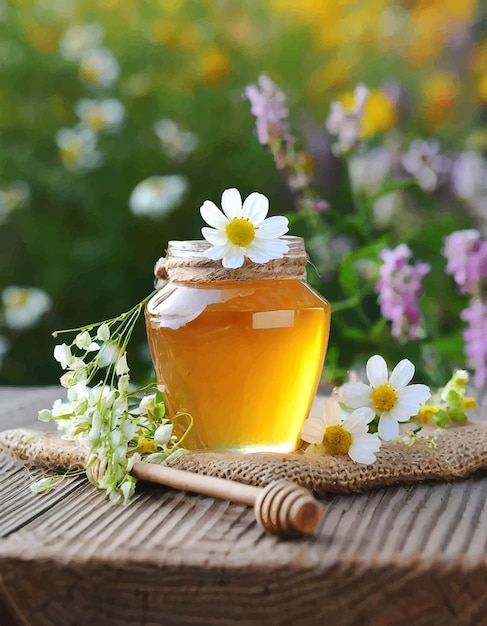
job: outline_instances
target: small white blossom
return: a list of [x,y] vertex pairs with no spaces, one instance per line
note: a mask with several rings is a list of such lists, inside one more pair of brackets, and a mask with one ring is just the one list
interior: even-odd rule
[[90,50],[96,48],[101,44],[104,34],[102,26],[98,23],[89,23],[71,26],[62,34],[59,45],[60,54],[67,60],[76,61],[80,60],[85,53]]
[[445,171],[447,166],[445,157],[440,154],[440,146],[437,140],[426,140],[416,139],[411,142],[408,152],[403,155],[402,159],[402,163],[407,172],[415,177],[420,187],[426,192],[431,192],[435,190],[438,184],[439,176]]
[[160,140],[162,150],[170,159],[181,162],[187,159],[196,148],[198,144],[197,136],[192,132],[183,130],[174,122],[167,118],[162,118],[157,120],[154,126],[154,131]]
[[52,414],[50,410],[46,409],[43,409],[38,412],[38,419],[43,422],[47,422],[51,420],[52,416]]
[[31,195],[30,188],[27,182],[19,180],[14,182],[6,188],[0,190],[0,224],[5,223],[12,212],[24,206],[30,201]]
[[188,189],[188,182],[185,177],[177,175],[169,175],[167,176],[152,176],[140,182],[134,189],[131,194],[129,201],[129,206],[131,210],[135,215],[152,217],[157,218],[164,217],[180,205]]
[[83,124],[88,127],[97,132],[115,133],[119,131],[123,125],[125,118],[125,106],[118,100],[113,98],[99,100],[87,99],[82,99],[76,103],[74,109]]
[[125,375],[129,373],[129,368],[128,366],[126,353],[124,353],[118,360],[116,366],[116,374],[119,376]]
[[279,238],[288,231],[288,221],[286,217],[277,216],[266,218],[269,208],[269,199],[262,194],[255,192],[248,196],[243,205],[240,193],[237,189],[233,188],[223,192],[221,201],[223,212],[213,202],[206,200],[200,208],[201,217],[213,228],[204,227],[201,232],[203,236],[212,246],[205,254],[208,258],[215,260],[221,259],[223,267],[230,268],[237,268],[242,266],[246,257],[256,263],[266,263],[273,259],[281,259],[288,250],[288,244]]
[[118,61],[110,50],[106,48],[98,48],[89,50],[82,55],[80,65],[80,77],[86,82],[97,87],[109,88],[116,82],[120,74],[120,66]]
[[170,424],[165,424],[158,427],[155,432],[154,437],[154,441],[158,444],[163,445],[169,442],[171,438],[173,431],[173,423],[168,423]]
[[366,370],[370,386],[362,382],[344,383],[343,390],[346,405],[351,408],[367,407],[372,409],[379,418],[378,432],[382,440],[387,441],[397,438],[399,434],[399,422],[406,422],[417,414],[422,403],[427,401],[431,394],[428,386],[421,384],[408,385],[414,376],[415,367],[407,358],[399,362],[389,376],[385,360],[380,355],[375,355],[368,360]]
[[55,141],[60,150],[61,159],[68,169],[75,170],[85,170],[94,169],[100,166],[102,162],[102,155],[97,149],[97,135],[92,129],[80,126],[70,129],[61,128],[55,135]]
[[2,293],[3,315],[4,321],[6,326],[12,329],[19,330],[24,330],[36,324],[41,318],[51,307],[51,300],[47,294],[42,290],[37,288],[24,288],[15,286],[11,286],[4,289]]
[[77,347],[82,350],[89,351],[95,351],[99,350],[99,345],[92,341],[92,339],[88,331],[84,331],[76,336],[74,342]]
[[104,342],[108,341],[110,337],[110,329],[108,325],[109,324],[103,323],[105,324],[100,325],[97,330],[97,339]]

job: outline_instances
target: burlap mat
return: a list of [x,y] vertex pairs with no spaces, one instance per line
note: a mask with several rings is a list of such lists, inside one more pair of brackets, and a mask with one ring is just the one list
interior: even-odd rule
[[[487,468],[487,424],[480,422],[470,422],[462,426],[431,430],[429,439],[417,438],[412,445],[385,442],[377,454],[377,461],[370,465],[359,464],[344,456],[336,457],[309,457],[298,453],[284,454],[265,453],[249,454],[210,452],[188,452],[176,466],[180,469],[225,478],[256,486],[265,486],[274,480],[284,478],[309,488],[317,494],[354,492],[379,486],[403,482],[414,482],[428,480],[450,480],[467,476],[480,469]],[[0,452],[5,452],[17,459],[33,465],[54,468],[62,467],[71,469],[83,467],[85,460],[85,451],[71,442],[63,440],[57,435],[16,429],[0,433]]]

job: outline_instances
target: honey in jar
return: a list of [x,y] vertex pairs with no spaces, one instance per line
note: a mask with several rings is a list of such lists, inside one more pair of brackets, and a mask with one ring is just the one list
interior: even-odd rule
[[330,305],[303,281],[307,258],[301,238],[284,237],[290,248],[284,259],[270,262],[264,266],[249,262],[237,270],[229,270],[202,256],[206,242],[170,242],[167,259],[162,260],[170,280],[149,302],[145,311],[149,343],[158,382],[165,386],[165,400],[169,417],[179,411],[187,411],[195,421],[183,444],[192,449],[289,452],[296,448],[303,422],[310,410],[318,385],[328,341],[330,321]]

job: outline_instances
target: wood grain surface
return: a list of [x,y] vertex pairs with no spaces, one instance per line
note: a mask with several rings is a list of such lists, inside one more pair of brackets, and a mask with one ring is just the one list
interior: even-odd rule
[[[0,455],[0,599],[0,626],[19,624],[38,626],[94,626],[223,625],[426,626],[487,625],[487,477],[482,475],[455,482],[390,487],[351,496],[335,496],[324,501],[325,516],[317,536],[285,542],[262,532],[255,522],[251,508],[139,483],[136,496],[127,507],[114,507],[83,478],[68,479],[44,497],[28,491],[32,472]],[[34,426],[37,409],[48,407],[59,394],[58,388],[32,389],[0,389],[0,429]]]

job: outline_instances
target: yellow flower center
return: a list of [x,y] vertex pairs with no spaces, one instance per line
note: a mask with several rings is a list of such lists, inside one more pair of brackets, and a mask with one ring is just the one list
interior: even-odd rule
[[101,73],[99,67],[95,63],[91,63],[87,61],[80,66],[80,72],[81,78],[89,82],[97,82],[99,78]]
[[60,151],[62,158],[65,162],[72,163],[77,162],[78,159],[81,153],[81,146],[79,142],[75,140],[67,141],[66,144],[62,146]]
[[398,396],[397,392],[391,385],[387,384],[383,384],[374,389],[371,394],[372,403],[377,411],[378,412],[390,411],[394,406],[398,400]]
[[323,440],[323,445],[327,453],[334,456],[347,454],[352,444],[352,435],[341,426],[339,425],[334,425],[326,428]]
[[97,131],[103,130],[106,125],[106,119],[102,111],[97,108],[93,108],[86,116],[86,120],[88,125],[93,129]]
[[241,246],[247,246],[255,239],[255,227],[247,218],[233,218],[226,226],[226,234],[228,238],[234,245]]

